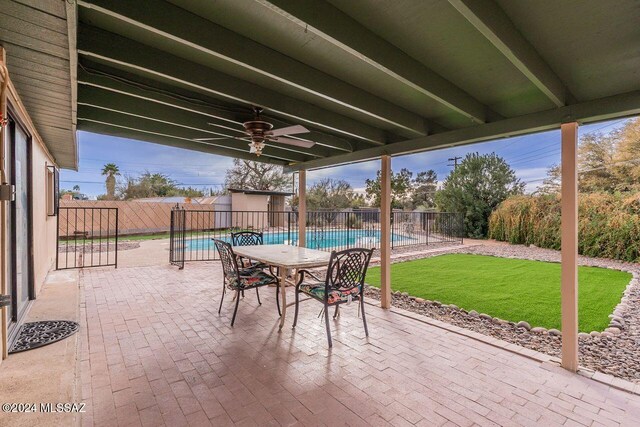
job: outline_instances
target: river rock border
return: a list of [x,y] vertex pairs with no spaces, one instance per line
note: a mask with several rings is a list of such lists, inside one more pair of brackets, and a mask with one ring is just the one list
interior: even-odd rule
[[[604,330],[579,334],[580,360],[581,365],[595,370],[640,383],[640,265],[612,260],[584,257],[578,257],[580,265],[622,270],[632,274],[632,279],[624,292],[620,302],[611,313],[609,327]],[[518,322],[508,321],[472,310],[468,311],[453,304],[449,304],[417,298],[406,293],[393,292],[391,305],[499,339],[554,356],[560,357],[562,331],[534,326],[523,320]],[[477,246],[444,250],[420,256],[413,253],[411,257],[393,259],[397,262],[442,255],[448,253],[462,253],[477,254],[509,258],[554,262],[560,262],[560,252],[551,250],[517,245],[488,244]],[[380,299],[380,290],[366,285],[365,292],[367,297]]]

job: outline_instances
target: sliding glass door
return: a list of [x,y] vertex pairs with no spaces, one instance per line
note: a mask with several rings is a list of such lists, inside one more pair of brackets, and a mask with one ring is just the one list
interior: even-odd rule
[[12,183],[15,187],[15,200],[11,202],[11,208],[9,209],[10,233],[9,243],[11,256],[9,262],[10,293],[12,297],[12,304],[9,311],[9,317],[10,327],[18,323],[25,311],[32,296],[32,280],[31,231],[31,169],[30,148],[31,138],[16,121],[10,120],[8,136],[9,157],[9,175]]

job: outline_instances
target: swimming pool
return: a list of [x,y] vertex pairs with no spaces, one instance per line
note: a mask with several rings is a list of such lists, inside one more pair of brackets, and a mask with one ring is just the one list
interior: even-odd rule
[[[354,247],[358,246],[363,247],[374,247],[379,248],[380,236],[380,231],[358,230],[328,230],[324,231],[306,231],[306,247],[316,249],[325,249]],[[264,244],[286,244],[297,245],[298,233],[293,231],[289,233],[285,231],[283,232],[271,232],[263,234]],[[186,250],[197,251],[215,251],[215,246],[213,241],[209,238],[199,238],[191,239],[186,241]],[[393,242],[402,242],[405,244],[416,239],[405,235],[393,234],[392,239]],[[231,242],[231,236],[215,236],[221,240]]]

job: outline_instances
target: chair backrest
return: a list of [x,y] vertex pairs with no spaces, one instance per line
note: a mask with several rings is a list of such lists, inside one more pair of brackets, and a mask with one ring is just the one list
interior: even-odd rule
[[232,241],[233,245],[236,246],[263,245],[263,232],[243,231],[239,232],[231,233]]
[[222,240],[214,239],[214,242],[220,257],[225,277],[230,278],[237,279],[239,276],[239,270],[236,257],[230,244]]
[[367,270],[374,249],[353,248],[337,252],[333,251],[331,255],[326,277],[326,287],[344,291],[348,291],[360,285],[362,291]]

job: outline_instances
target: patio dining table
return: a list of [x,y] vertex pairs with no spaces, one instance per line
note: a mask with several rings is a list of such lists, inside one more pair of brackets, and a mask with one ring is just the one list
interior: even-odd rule
[[286,290],[287,278],[292,271],[296,269],[296,276],[299,269],[313,268],[327,266],[329,262],[331,254],[328,252],[301,247],[281,244],[273,245],[260,245],[240,246],[234,247],[234,251],[237,255],[275,267],[279,268],[279,276],[282,307],[279,329],[282,329],[284,324],[287,304],[286,301]]

